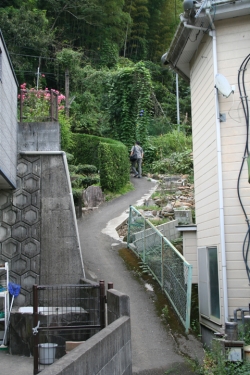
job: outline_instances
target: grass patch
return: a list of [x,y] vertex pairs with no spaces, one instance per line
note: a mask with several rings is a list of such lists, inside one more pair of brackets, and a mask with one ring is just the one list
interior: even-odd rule
[[142,209],[141,210],[150,211],[157,210],[155,211],[159,211],[162,209],[158,206],[157,205],[153,205],[145,206],[147,205],[143,205],[139,206],[135,206],[135,208],[138,210]]
[[148,219],[154,226],[158,226],[159,225],[164,224],[170,221],[168,218],[148,218]]

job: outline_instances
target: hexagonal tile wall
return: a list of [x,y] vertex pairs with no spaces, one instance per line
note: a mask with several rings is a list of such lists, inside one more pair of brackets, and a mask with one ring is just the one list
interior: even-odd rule
[[32,164],[32,173],[38,176],[42,175],[41,174],[41,159],[39,156],[39,159],[33,161]]
[[10,238],[8,239],[2,243],[2,254],[6,256],[6,258],[10,260],[11,259],[16,256],[21,254],[21,243],[12,238]]
[[11,264],[11,270],[20,276],[26,273],[30,270],[30,259],[22,255],[20,255],[13,258]]
[[17,173],[17,174],[19,177],[23,177],[28,174],[31,173],[32,169],[32,164],[28,161],[22,158],[18,160]]
[[30,239],[30,238],[26,240],[22,243],[22,254],[23,254],[29,258],[32,258],[40,253],[40,242],[34,239]]
[[3,191],[2,189],[0,196],[0,209],[3,209],[9,205],[10,203],[11,198],[12,194],[11,192]]
[[1,223],[0,228],[0,242],[2,242],[11,237],[11,229],[9,225],[5,223]]
[[39,276],[35,273],[31,271],[29,271],[27,272],[21,276],[21,282],[22,288],[30,292],[32,292],[33,286],[35,284],[39,284],[38,277]]
[[32,194],[32,202],[31,200],[32,205],[38,208],[39,210],[40,208],[40,190],[37,191],[33,193]]
[[23,222],[15,224],[12,228],[12,237],[17,240],[19,241],[23,241],[29,237],[30,227],[24,223],[21,223]]
[[31,197],[30,193],[20,190],[19,190],[13,194],[13,205],[21,209],[22,209],[30,205],[31,203]]
[[32,225],[38,222],[39,218],[39,213],[38,209],[32,206],[30,206],[22,210],[22,221],[26,223],[27,224]]
[[29,175],[24,177],[23,182],[23,188],[24,190],[29,192],[32,193],[38,190],[39,190],[40,186],[40,178],[31,174]]
[[38,255],[32,258],[31,258],[30,262],[31,266],[31,271],[35,272],[38,275],[40,275],[40,254],[38,254]]
[[12,225],[20,221],[21,217],[21,211],[17,208],[13,206],[9,206],[3,210],[3,214],[2,221],[10,225]]
[[40,226],[40,222],[37,223],[33,225],[32,224],[31,231],[31,237],[39,241],[40,239],[40,230],[41,230]]

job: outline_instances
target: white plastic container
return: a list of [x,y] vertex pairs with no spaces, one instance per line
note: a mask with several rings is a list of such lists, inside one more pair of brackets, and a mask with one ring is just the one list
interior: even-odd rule
[[39,344],[39,363],[48,365],[54,363],[55,359],[56,347],[59,345],[55,343],[42,343],[44,344]]

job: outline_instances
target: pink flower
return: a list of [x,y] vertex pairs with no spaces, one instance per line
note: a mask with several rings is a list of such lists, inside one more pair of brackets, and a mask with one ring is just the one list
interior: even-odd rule
[[42,74],[43,79],[45,76],[45,74]]

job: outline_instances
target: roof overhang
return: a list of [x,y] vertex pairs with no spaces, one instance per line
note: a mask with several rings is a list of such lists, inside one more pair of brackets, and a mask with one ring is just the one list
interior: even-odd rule
[[8,59],[9,65],[12,71],[13,76],[15,80],[17,86],[18,88],[19,84],[13,67],[12,62],[10,58],[8,50],[1,30],[0,28],[0,37],[2,41],[4,49],[5,49],[5,52]]
[[14,189],[16,188],[16,184],[8,179],[8,178],[4,172],[0,169],[0,190],[5,190]]
[[169,49],[162,57],[161,61],[163,66],[168,65],[187,81],[190,79],[190,62],[204,35],[214,28],[214,23],[218,21],[246,15],[250,15],[250,4],[249,0],[214,0],[212,5],[210,0],[203,0],[199,1],[193,1],[194,5],[193,8],[180,15],[181,22],[178,27]]

